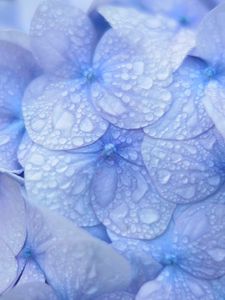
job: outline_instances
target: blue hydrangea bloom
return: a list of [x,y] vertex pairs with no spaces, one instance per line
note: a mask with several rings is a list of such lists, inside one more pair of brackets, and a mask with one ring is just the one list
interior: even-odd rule
[[[76,297],[94,297],[100,294],[117,290],[125,287],[129,282],[131,274],[129,264],[121,257],[108,245],[90,236],[83,230],[75,227],[74,225],[65,219],[61,218],[46,211],[42,211],[29,205],[29,202],[25,204],[20,183],[10,176],[5,174],[0,174],[1,189],[0,200],[1,212],[1,238],[0,242],[1,248],[0,254],[1,266],[0,274],[1,278],[0,289],[0,294],[7,290],[7,288],[16,284],[23,284],[36,281],[43,282],[47,281],[54,289],[60,298],[73,299]],[[114,260],[114,268],[109,267]]]
[[[109,11],[111,16],[119,16],[122,26],[113,26],[117,30],[112,29],[108,30],[99,41],[94,26],[86,15],[72,5],[63,5],[58,1],[48,1],[40,5],[33,19],[31,29],[31,43],[33,51],[45,71],[45,75],[32,82],[27,91],[23,101],[23,112],[27,130],[33,141],[51,149],[66,150],[80,147],[93,143],[105,133],[110,122],[117,126],[128,129],[136,129],[155,122],[167,111],[171,102],[171,97],[163,85],[165,73],[169,74],[178,67],[187,53],[193,47],[194,41],[191,35],[187,41],[185,36],[177,34],[177,23],[163,17],[151,18],[146,15],[134,10],[127,11],[124,19],[120,18],[125,11],[114,13],[110,8],[106,8],[106,15]],[[175,60],[175,53],[179,54]],[[132,31],[132,40],[129,35]],[[157,51],[161,48],[162,52]]]
[[[110,235],[113,240],[113,246],[126,255],[134,263],[137,256],[136,249],[145,249],[145,255],[141,258],[144,260],[146,254],[149,253],[149,261],[155,260],[162,265],[161,271],[158,276],[147,283],[143,286],[137,296],[137,299],[144,300],[151,300],[161,299],[162,293],[165,294],[165,299],[171,300],[176,299],[186,300],[205,299],[216,300],[218,291],[215,286],[216,279],[224,276],[225,270],[224,266],[225,262],[224,218],[225,208],[224,202],[219,203],[213,199],[208,200],[208,201],[193,205],[183,206],[178,208],[168,229],[163,235],[154,240],[148,241],[132,241],[123,239]],[[148,277],[149,275],[140,263],[139,266]],[[136,248],[132,247],[136,242]],[[219,292],[222,296],[223,291]],[[133,265],[134,269],[137,266]]]
[[76,150],[66,151],[51,151],[35,144],[31,148],[25,159],[25,176],[26,188],[30,198],[37,204],[43,204],[71,219],[81,226],[92,226],[101,222],[108,228],[124,236],[140,238],[154,238],[166,229],[176,205],[166,201],[156,193],[143,163],[141,152],[141,147],[144,133],[140,130],[126,130],[111,126],[103,137],[94,144]]
[[22,116],[21,103],[25,88],[36,75],[39,71],[32,55],[29,49],[26,36],[21,33],[12,31],[0,31],[0,54],[1,58],[0,67],[0,169],[5,169],[11,171],[17,171],[22,169],[18,162],[17,157],[17,150],[25,130]]

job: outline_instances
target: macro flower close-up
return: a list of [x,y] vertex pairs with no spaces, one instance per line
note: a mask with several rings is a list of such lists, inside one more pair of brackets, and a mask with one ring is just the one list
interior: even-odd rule
[[0,300],[225,300],[225,1],[212,0],[0,0]]

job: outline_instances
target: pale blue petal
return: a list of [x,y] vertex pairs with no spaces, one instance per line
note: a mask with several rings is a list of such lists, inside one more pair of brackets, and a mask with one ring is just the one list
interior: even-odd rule
[[213,291],[211,284],[207,281],[196,279],[198,278],[193,277],[186,273],[184,273],[178,269],[174,268],[165,268],[163,272],[154,280],[147,283],[143,286],[137,295],[136,300],[162,300],[162,294],[164,300],[198,300],[217,300],[214,298]]
[[[174,34],[178,31],[172,21],[160,17],[152,20],[146,15],[133,10],[111,7],[103,7],[101,10],[102,14],[111,22],[116,30],[111,29],[105,34],[99,43],[96,50],[94,60],[94,65],[97,75],[100,79],[92,85],[92,97],[96,107],[103,117],[113,124],[123,128],[133,129],[143,127],[153,123],[163,116],[170,106],[172,101],[171,95],[164,87],[170,84],[172,72],[179,66],[190,49],[189,45],[185,47],[188,38],[181,33]],[[126,22],[118,20],[121,13]],[[187,49],[183,52],[183,48]]]
[[2,293],[14,283],[16,279],[17,275],[18,266],[13,252],[5,242],[1,239],[0,240],[0,294]]
[[24,168],[27,160],[29,156],[30,151],[34,143],[33,142],[30,138],[26,131],[22,138],[18,148],[17,155],[18,160],[21,166]]
[[148,57],[152,63],[152,75],[160,80],[166,80],[166,75],[168,76],[180,65],[188,53],[195,45],[195,35],[192,30],[184,29],[180,30],[180,27],[178,23],[170,18],[161,15],[147,14],[132,8],[108,5],[99,8],[99,11],[114,29],[118,30],[124,34],[126,38],[138,44],[140,48],[148,54]]
[[0,32],[0,55],[1,59],[0,66],[0,168],[12,171],[17,171],[22,169],[18,162],[16,155],[17,149],[23,134],[24,128],[21,111],[21,103],[24,91],[27,85],[34,77],[37,71],[37,68],[34,60],[30,52],[26,47],[26,38],[18,32],[17,37],[15,32],[9,31],[8,33]]
[[23,112],[26,126],[28,133],[33,141],[46,147],[47,148],[57,150],[65,150],[77,148],[92,143],[102,136],[108,127],[108,123],[99,116],[90,102],[87,89],[86,84],[79,80],[63,81],[52,80],[45,77],[40,77],[30,85],[26,92],[23,102]]
[[190,206],[174,215],[174,227],[171,232],[171,242],[177,257],[179,266],[188,272],[199,278],[212,279],[218,278],[225,274],[225,240],[224,236],[225,224],[225,204],[220,204],[210,203],[208,201]]
[[22,248],[25,241],[26,235],[25,205],[24,200],[22,196],[22,189],[19,183],[15,179],[8,175],[0,173],[0,236],[10,248],[13,253],[16,256]]
[[213,128],[197,138],[185,141],[159,140],[151,138],[146,135],[142,147],[142,152],[145,163],[154,184],[161,195],[169,201],[177,203],[189,203],[205,199],[219,190],[225,182],[225,175],[223,170],[221,167],[224,163],[225,147],[224,140],[214,128]]
[[130,285],[129,289],[136,293],[143,284],[147,281],[154,279],[160,272],[163,268],[162,264],[155,260],[152,255],[152,249],[150,246],[151,241],[134,239],[130,239],[124,238],[109,231],[108,231],[110,238],[112,241],[112,246],[120,253],[127,258],[130,263],[132,267],[133,273],[133,279]]
[[118,162],[112,164],[105,162],[99,165],[92,182],[92,204],[95,212],[100,221],[109,229],[119,235],[132,238],[142,238],[146,239],[153,238],[162,233],[166,228],[171,218],[175,205],[164,200],[153,190],[149,182],[147,172],[144,168],[128,162],[121,158]]
[[154,13],[162,13],[175,19],[181,26],[188,27],[192,27],[198,25],[198,24],[208,11],[207,6],[204,2],[205,1],[197,0],[169,0],[165,1],[151,0],[140,0],[141,4],[148,9]]
[[204,102],[205,108],[210,117],[213,121],[217,128],[224,137],[225,135],[225,89],[223,84],[218,81],[212,80],[214,81],[209,82],[208,86],[206,87],[205,92]]
[[51,287],[46,284],[38,282],[31,282],[21,285],[17,286],[10,290],[4,295],[1,298],[1,300],[47,300],[45,299],[52,300],[60,300],[56,296],[54,292]]
[[105,293],[124,288],[129,284],[130,278],[130,265],[107,244],[99,240],[92,237],[83,230],[78,228],[72,223],[67,220],[47,211],[39,211],[32,208],[29,214],[28,233],[29,239],[28,239],[36,261],[45,274],[47,280],[51,286],[55,289],[62,299],[86,299],[93,298],[99,294]]
[[25,262],[24,269],[23,269],[18,282],[17,285],[22,285],[28,283],[37,282],[41,282],[45,283],[45,278],[44,273],[40,269],[37,264],[33,260],[29,259],[29,260]]
[[210,64],[214,67],[219,69],[224,68],[225,64],[225,54],[224,50],[225,44],[225,33],[224,29],[225,21],[224,17],[225,9],[225,3],[221,3],[221,4],[211,11],[208,14],[203,20],[200,25],[198,31],[196,45],[196,55],[206,60]]
[[[170,93],[171,91],[173,101],[170,110],[160,119],[152,125],[144,129],[145,133],[154,138],[171,139],[178,140],[194,138],[207,131],[213,124],[204,108],[203,101],[205,84],[205,79],[204,73],[207,66],[199,60],[194,58],[189,57],[185,61],[173,76],[173,82],[169,87]],[[222,123],[221,118],[220,121]]]
[[96,41],[96,35],[95,30],[91,22],[88,18],[82,11],[71,4],[66,4],[59,1],[50,0],[41,3],[36,12],[32,21],[31,28],[31,43],[33,51],[39,60],[42,67],[48,72],[58,74],[61,78],[67,76],[79,76],[83,69],[90,65],[92,56]]
[[47,207],[74,221],[78,226],[92,226],[99,223],[91,206],[90,199],[90,184],[94,173],[96,161],[98,157],[95,152],[100,147],[93,145],[86,147],[91,153],[83,153],[78,151],[65,152],[67,151],[51,151],[37,145],[34,145],[27,158],[25,166],[25,185],[30,199],[33,203]]

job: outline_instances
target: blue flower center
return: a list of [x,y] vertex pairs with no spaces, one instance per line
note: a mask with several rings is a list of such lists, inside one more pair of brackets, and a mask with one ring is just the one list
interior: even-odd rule
[[89,68],[85,70],[84,69],[83,76],[87,81],[88,82],[92,82],[96,79],[96,75],[94,69],[91,67]]
[[204,75],[208,78],[206,79],[212,79],[214,76],[215,78],[216,72],[215,68],[210,66],[211,67],[207,67],[204,71]]
[[106,144],[104,147],[104,151],[103,149],[104,156],[109,157],[113,155],[116,151],[116,146],[114,144],[110,143]]
[[28,259],[32,257],[33,257],[33,252],[31,248],[27,246],[23,249],[22,254],[23,258]]
[[179,19],[179,23],[184,26],[186,26],[190,24],[190,23],[189,19],[185,16],[181,16]]
[[169,254],[165,256],[163,263],[168,266],[169,265],[176,265],[178,262],[178,260],[176,256],[172,254]]

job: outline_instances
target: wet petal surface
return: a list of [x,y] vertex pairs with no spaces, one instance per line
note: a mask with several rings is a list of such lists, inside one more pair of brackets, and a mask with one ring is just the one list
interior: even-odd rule
[[57,74],[61,77],[76,76],[76,77],[80,75],[83,67],[88,67],[91,61],[92,52],[96,42],[96,35],[95,30],[90,20],[82,11],[71,4],[66,4],[59,1],[49,0],[51,1],[43,1],[38,8],[32,21],[31,28],[31,42],[32,48],[43,68],[48,72]]
[[155,185],[160,194],[167,200],[177,203],[189,203],[205,199],[219,190],[224,183],[225,179],[223,168],[225,147],[224,140],[216,130],[213,128],[203,134],[198,138],[185,141],[174,141],[158,140],[145,136],[142,148],[142,152],[146,166]]
[[90,102],[87,89],[86,84],[81,81],[71,80],[73,81],[52,81],[45,77],[41,77],[32,83],[26,92],[26,93],[23,103],[23,111],[26,127],[30,136],[33,141],[50,149],[59,150],[64,150],[78,148],[92,143],[102,136],[108,127],[108,123],[99,116]]

